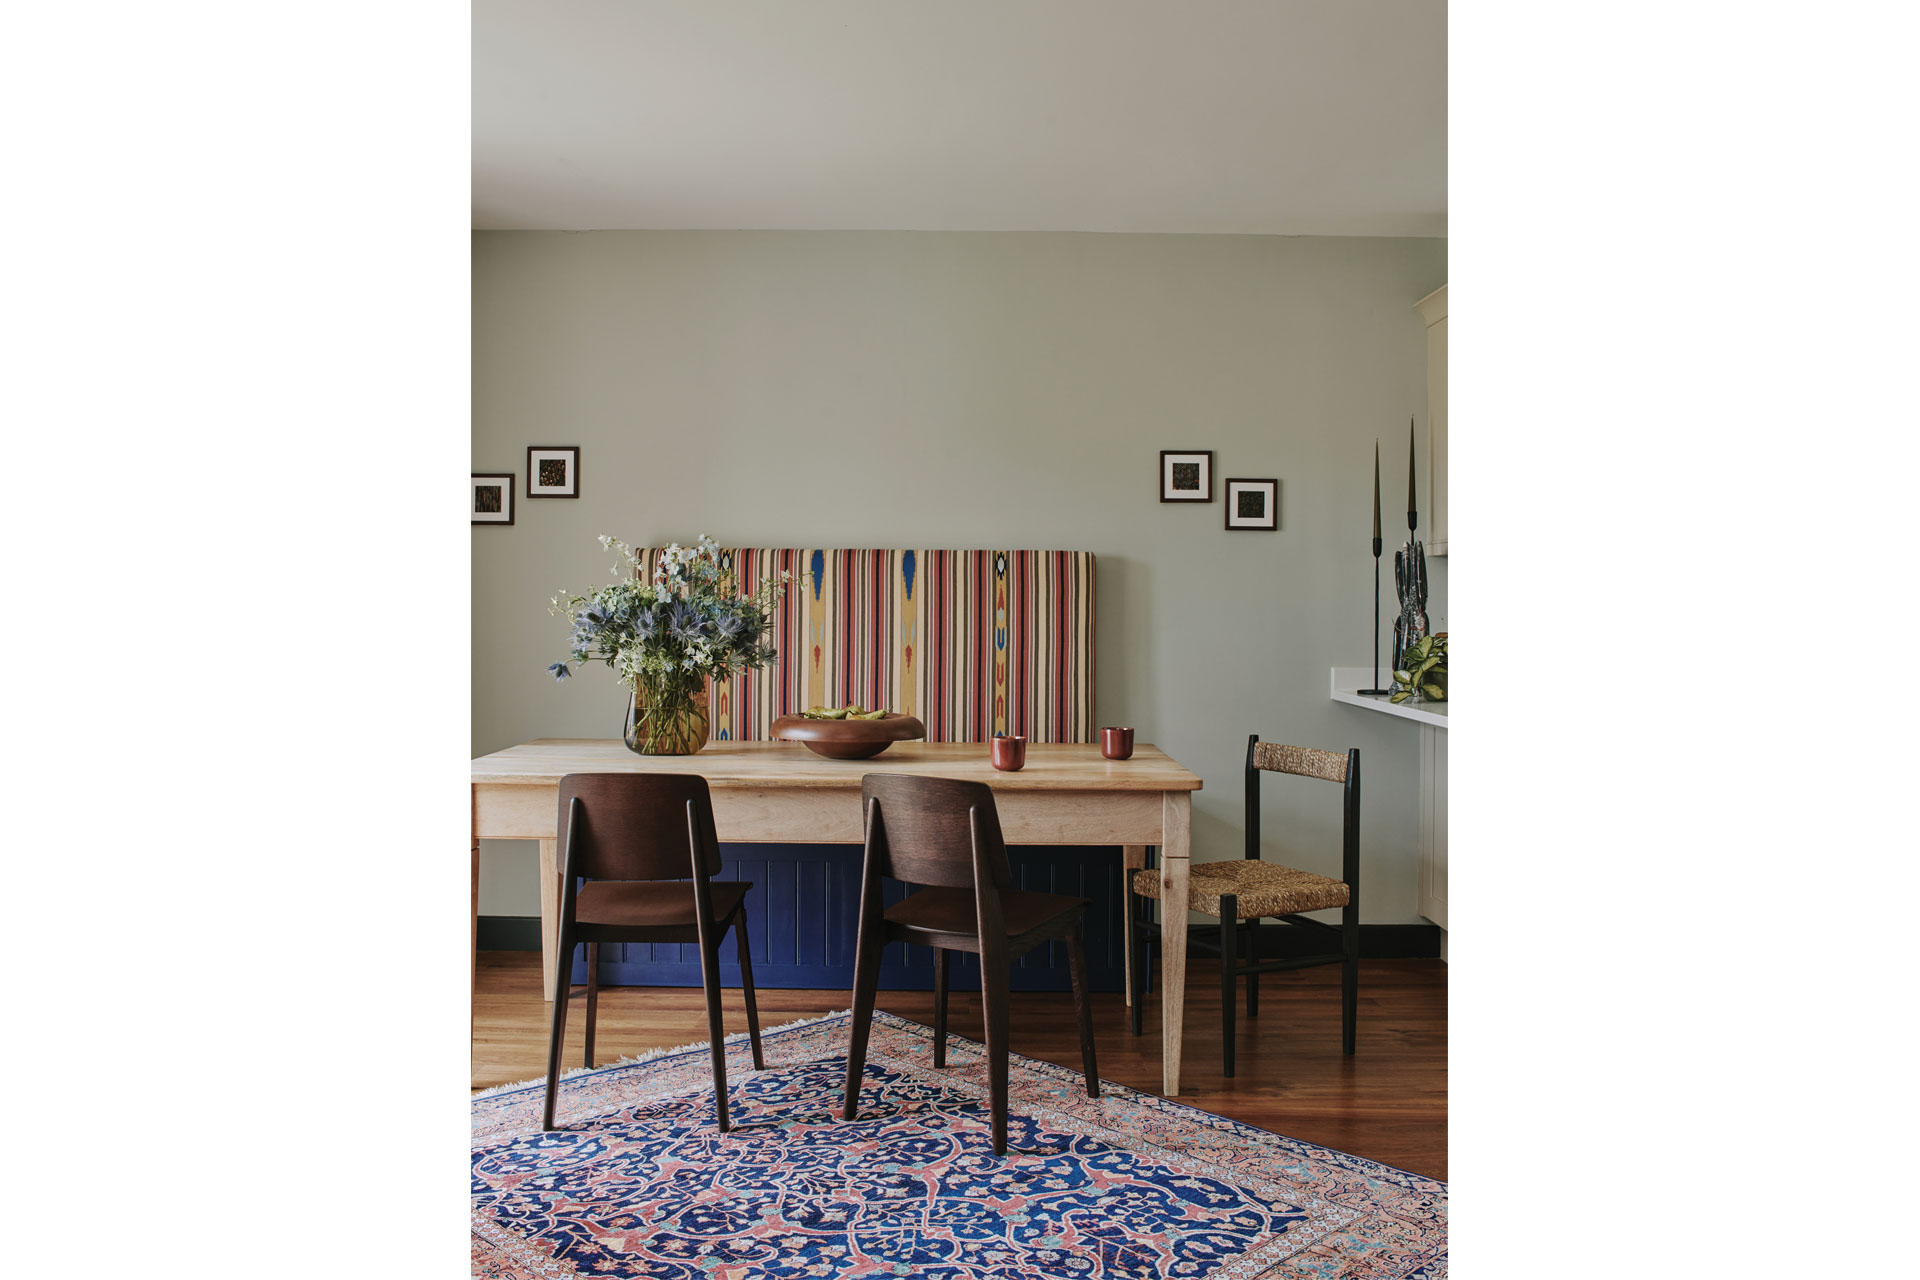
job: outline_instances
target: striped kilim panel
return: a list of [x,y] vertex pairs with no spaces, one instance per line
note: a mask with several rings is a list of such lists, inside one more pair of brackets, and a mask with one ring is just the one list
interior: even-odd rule
[[[1019,733],[1036,742],[1088,742],[1093,739],[1094,555],[1067,551],[734,549],[721,553],[743,595],[765,579],[789,572],[795,579],[774,615],[774,639],[779,656],[766,668],[715,684],[709,706],[714,740],[765,740],[774,718],[818,705],[883,708],[921,717],[930,741],[982,741],[999,732]],[[661,549],[641,550],[641,571],[650,579]]]

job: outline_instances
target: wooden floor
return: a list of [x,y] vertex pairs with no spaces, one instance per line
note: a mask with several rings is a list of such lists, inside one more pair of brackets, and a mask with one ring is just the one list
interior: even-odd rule
[[[1234,1119],[1436,1178],[1446,1178],[1446,965],[1440,960],[1379,960],[1362,962],[1356,1056],[1341,1055],[1338,968],[1328,967],[1263,977],[1259,1018],[1238,1020],[1235,1079],[1222,1077],[1219,987],[1194,974],[1188,986],[1181,1101]],[[525,952],[482,952],[479,959],[474,1026],[473,1081],[476,1088],[543,1077],[551,1005],[539,997],[539,955]],[[706,1041],[705,1013],[698,988],[604,988],[600,1000],[595,1056],[601,1064],[650,1048]],[[1155,1094],[1161,1089],[1158,996],[1149,996],[1143,1035],[1131,1036],[1122,995],[1095,995],[1097,1050],[1101,1077]],[[1079,1069],[1077,1030],[1070,994],[1013,993],[1010,1047],[1016,1052]],[[848,991],[761,990],[757,997],[763,1028],[846,1008]],[[983,1038],[978,993],[955,991],[950,1000],[950,1032],[977,1040]],[[930,1025],[933,998],[927,992],[881,991],[879,1008]],[[578,989],[570,1010],[566,1068],[581,1065],[583,1000]],[[725,991],[728,1034],[745,1029],[740,992]]]

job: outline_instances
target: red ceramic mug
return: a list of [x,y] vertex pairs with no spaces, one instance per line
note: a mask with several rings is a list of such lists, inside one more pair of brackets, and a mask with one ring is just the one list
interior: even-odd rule
[[1126,760],[1132,756],[1134,744],[1134,729],[1130,727],[1106,727],[1101,730],[1102,754],[1105,758],[1112,760]]
[[990,741],[990,760],[995,769],[1005,771],[1018,771],[1022,769],[1025,761],[1026,739],[1018,735],[996,735]]

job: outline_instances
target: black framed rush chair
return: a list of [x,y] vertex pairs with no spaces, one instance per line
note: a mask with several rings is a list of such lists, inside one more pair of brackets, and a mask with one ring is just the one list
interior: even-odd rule
[[[990,787],[976,782],[906,775],[867,775],[862,782],[866,836],[843,1118],[855,1120],[883,949],[888,942],[902,941],[934,947],[935,971],[934,1067],[945,1067],[949,953],[961,950],[979,955],[988,1063],[992,1150],[1005,1155],[1007,1126],[1009,977],[1012,960],[1048,940],[1066,940],[1079,1029],[1085,1086],[1090,1099],[1100,1097],[1083,944],[1083,918],[1089,899],[1012,889],[1008,856]],[[882,909],[882,880],[890,878],[921,887],[893,906]]]
[[553,1130],[574,949],[582,943],[587,947],[585,1066],[593,1067],[598,985],[598,948],[601,943],[697,943],[700,949],[719,1130],[730,1130],[718,967],[718,947],[730,927],[735,933],[754,1069],[764,1069],[743,900],[752,883],[710,880],[722,868],[709,790],[704,777],[678,774],[608,773],[566,775],[559,783],[560,828],[565,848],[558,946],[560,980],[556,983],[542,1128]]
[[[1223,1017],[1224,1076],[1235,1075],[1236,981],[1243,974],[1247,980],[1247,1015],[1257,1017],[1259,974],[1339,963],[1342,967],[1343,1053],[1354,1054],[1358,975],[1360,758],[1357,748],[1343,753],[1264,742],[1250,735],[1245,768],[1245,857],[1190,866],[1186,908],[1221,918],[1219,946],[1190,938],[1189,946],[1220,955]],[[1344,788],[1341,879],[1260,861],[1260,785],[1262,772],[1276,772],[1339,783]],[[1151,946],[1160,936],[1160,927],[1147,918],[1146,899],[1159,899],[1161,888],[1157,869],[1129,873],[1125,918],[1133,960],[1128,976],[1132,1035],[1142,1034],[1142,1008]],[[1264,918],[1275,918],[1338,945],[1337,951],[1259,961],[1259,925]],[[1334,908],[1343,910],[1338,927],[1300,913]],[[1164,904],[1163,910],[1181,909],[1180,904]]]

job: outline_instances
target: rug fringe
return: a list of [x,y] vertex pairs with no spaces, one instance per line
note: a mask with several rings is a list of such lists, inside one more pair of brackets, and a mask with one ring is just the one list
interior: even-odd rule
[[[562,1081],[578,1076],[632,1066],[667,1057],[709,1048],[710,1041],[702,1040],[677,1046],[657,1048],[594,1067],[578,1067],[561,1072]],[[760,1030],[763,1041],[769,1036],[851,1014],[849,1008],[820,1015],[797,1019],[781,1025]],[[495,1086],[473,1093],[470,1100],[477,1100],[504,1093],[546,1084],[546,1075],[526,1080]],[[750,1033],[742,1031],[725,1037],[723,1045],[750,1044]]]

